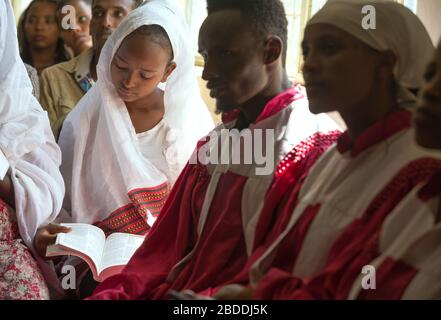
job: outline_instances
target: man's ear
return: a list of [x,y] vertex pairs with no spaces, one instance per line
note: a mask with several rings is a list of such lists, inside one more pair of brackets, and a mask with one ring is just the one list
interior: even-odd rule
[[165,83],[166,82],[168,78],[176,68],[177,66],[175,62],[170,62],[166,68],[165,72],[161,81],[163,83]]
[[282,55],[284,47],[283,42],[280,37],[279,37],[275,35],[271,35],[265,40],[264,51],[264,63],[267,65],[271,65],[277,62],[278,60]]

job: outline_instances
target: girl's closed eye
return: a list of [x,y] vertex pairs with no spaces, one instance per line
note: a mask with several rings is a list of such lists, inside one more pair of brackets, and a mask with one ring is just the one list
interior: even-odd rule
[[153,78],[154,74],[153,76],[153,73],[141,72],[141,77],[146,80],[148,80],[152,78]]
[[116,67],[121,70],[127,70],[127,66],[123,65],[118,62],[115,62]]
[[121,70],[127,70],[128,68],[128,64],[123,61],[119,56],[116,56],[114,60],[114,63],[117,68]]

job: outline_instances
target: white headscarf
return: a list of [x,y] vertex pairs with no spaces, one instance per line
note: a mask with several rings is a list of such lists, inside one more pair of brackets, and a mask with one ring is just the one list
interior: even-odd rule
[[13,184],[15,197],[15,209],[21,237],[28,246],[32,248],[32,242],[38,228],[43,225],[52,222],[61,208],[64,194],[64,185],[59,169],[61,154],[51,132],[48,117],[32,94],[33,89],[25,67],[19,54],[16,26],[10,0],[0,0],[0,148],[10,163],[10,176]]
[[194,69],[194,51],[190,43],[191,38],[183,16],[172,1],[164,0],[153,0],[130,13],[107,41],[102,51],[97,69],[99,81],[83,98],[64,123],[59,142],[63,153],[62,173],[66,183],[66,201],[64,207],[74,222],[94,223],[106,219],[111,212],[130,203],[128,192],[140,188],[153,188],[166,182],[173,182],[142,155],[137,136],[124,103],[117,94],[111,80],[111,62],[122,41],[131,33],[142,26],[156,24],[164,28],[170,38],[177,67],[168,79],[165,88],[164,100],[165,108],[164,121],[170,130],[167,136],[166,156],[169,167],[177,167],[179,172],[185,165],[196,146],[197,141],[208,133],[214,126],[209,111],[201,99]]
[[[420,20],[411,10],[400,4],[387,0],[329,0],[321,10],[314,15],[308,23],[308,26],[313,24],[322,23],[332,25],[348,33],[375,50],[382,51],[390,50],[395,54],[397,61],[394,73],[400,88],[417,89],[423,85],[423,77],[424,71],[434,52],[434,46],[427,31]],[[363,7],[370,5],[375,8],[376,20],[376,29],[364,29],[362,25],[363,18],[368,14],[362,12]]]

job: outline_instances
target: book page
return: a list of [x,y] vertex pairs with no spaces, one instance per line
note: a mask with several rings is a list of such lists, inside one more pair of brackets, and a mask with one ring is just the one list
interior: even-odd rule
[[4,177],[5,177],[7,172],[8,172],[9,168],[10,167],[9,162],[5,156],[2,150],[0,150],[0,181],[3,181]]
[[135,235],[126,233],[114,233],[107,238],[101,263],[101,267],[99,273],[103,270],[109,267],[115,266],[126,265],[129,261],[137,249],[140,247],[144,240],[144,236]]
[[76,223],[63,223],[62,226],[70,227],[72,231],[68,233],[62,233],[58,234],[55,244],[64,246],[83,253],[89,257],[94,263],[97,270],[99,270],[105,242],[105,234],[101,229],[92,225]]

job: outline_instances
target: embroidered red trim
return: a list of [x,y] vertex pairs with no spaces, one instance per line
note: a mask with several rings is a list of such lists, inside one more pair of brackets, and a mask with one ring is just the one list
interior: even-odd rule
[[277,167],[276,172],[276,177],[280,177],[284,175],[286,171],[290,169],[290,167],[306,159],[308,161],[306,167],[310,168],[314,162],[315,163],[319,156],[323,154],[329,147],[333,145],[342,134],[340,131],[330,131],[332,132],[324,133],[318,132],[310,136],[306,139],[301,142],[290,151],[280,162]]
[[149,231],[150,227],[147,222],[148,210],[153,216],[157,216],[160,212],[165,203],[170,191],[170,187],[168,183],[165,183],[153,188],[143,188],[131,190],[128,194],[131,201],[132,202],[114,211],[105,220],[95,223],[96,226],[100,228],[105,232],[106,236],[115,232],[119,232],[144,235]]
[[[276,96],[268,102],[263,110],[259,116],[254,123],[255,124],[268,118],[276,114],[293,103],[295,101],[306,97],[306,92],[303,87],[297,84]],[[237,119],[241,113],[239,109],[235,109],[233,110],[222,114],[222,122],[227,123],[233,121]]]
[[397,175],[391,180],[377,197],[373,200],[366,213],[365,217],[368,219],[372,213],[377,211],[382,205],[390,199],[391,195],[395,194],[400,190],[406,190],[406,194],[411,188],[424,181],[428,181],[436,172],[441,170],[441,160],[430,158],[421,158],[411,162],[401,169]]

